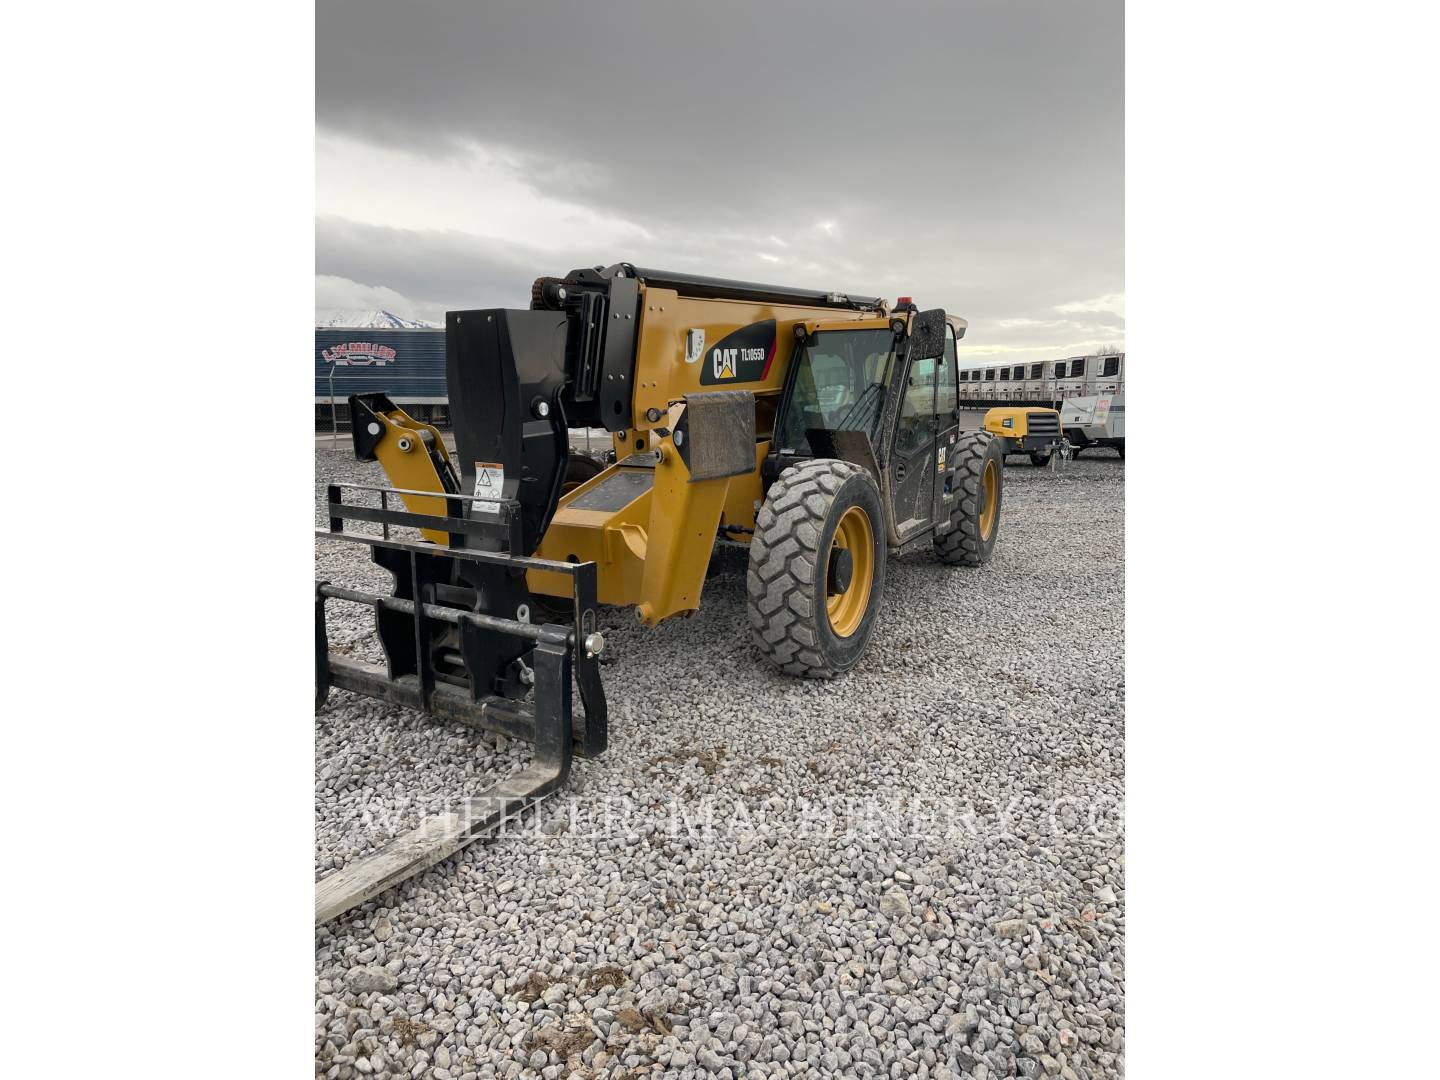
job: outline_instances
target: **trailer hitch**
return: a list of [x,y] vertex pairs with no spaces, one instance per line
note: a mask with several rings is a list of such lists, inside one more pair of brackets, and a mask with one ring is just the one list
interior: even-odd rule
[[[606,704],[597,663],[605,642],[597,624],[595,563],[562,563],[464,547],[448,547],[391,538],[391,526],[433,529],[462,536],[473,523],[460,508],[478,497],[444,494],[448,513],[442,518],[389,508],[389,496],[407,492],[361,485],[328,485],[330,529],[317,529],[317,537],[370,545],[375,560],[395,576],[394,595],[378,595],[316,582],[316,706],[321,709],[334,687],[429,713],[439,718],[534,743],[535,754],[527,767],[388,843],[377,852],[319,880],[316,890],[316,924],[326,922],[444,859],[540,802],[568,782],[573,756],[593,757],[605,751],[608,739]],[[540,625],[478,609],[493,593],[463,583],[484,580],[487,572],[512,581],[498,592],[508,598],[523,590],[523,572],[534,569],[566,573],[572,580],[571,622]],[[325,620],[327,601],[351,602],[372,608],[387,660],[384,667],[355,661],[329,652]],[[380,491],[380,509],[344,503],[342,489]],[[380,536],[345,531],[345,519],[381,522]],[[573,711],[572,679],[585,710],[578,720]],[[517,605],[515,615],[528,615],[528,605]]]

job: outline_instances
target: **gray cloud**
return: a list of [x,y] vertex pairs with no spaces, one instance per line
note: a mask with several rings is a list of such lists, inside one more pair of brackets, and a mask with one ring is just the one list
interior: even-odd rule
[[809,3],[696,5],[652,2],[395,4],[381,0],[320,0],[317,33],[317,117],[322,131],[416,156],[441,169],[482,149],[507,161],[512,174],[536,199],[575,204],[645,231],[621,250],[594,250],[581,222],[571,245],[402,225],[353,207],[317,222],[317,272],[393,289],[414,300],[425,318],[449,308],[523,303],[534,275],[618,260],[857,291],[908,292],[970,318],[972,346],[1048,349],[1123,336],[1123,317],[1093,308],[1102,297],[1123,294],[1123,8],[1119,2]]

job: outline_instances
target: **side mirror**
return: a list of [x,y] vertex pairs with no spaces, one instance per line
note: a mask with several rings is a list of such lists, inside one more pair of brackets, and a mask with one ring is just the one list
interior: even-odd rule
[[946,337],[946,317],[943,309],[930,309],[917,314],[911,324],[909,340],[910,356],[912,360],[943,357]]

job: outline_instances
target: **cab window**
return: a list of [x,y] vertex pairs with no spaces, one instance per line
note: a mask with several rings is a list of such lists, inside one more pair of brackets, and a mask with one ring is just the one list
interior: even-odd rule
[[957,351],[953,328],[947,325],[946,329],[945,352],[937,384],[938,388],[936,404],[936,411],[943,428],[947,418],[951,416],[958,407],[957,368]]
[[929,444],[936,430],[935,409],[939,365],[935,357],[912,362],[903,399],[895,448],[902,454],[909,454]]
[[778,445],[804,455],[812,453],[807,432],[812,429],[865,431],[878,443],[878,426],[883,413],[895,335],[887,328],[879,329],[818,331],[799,349],[794,380]]
[[896,451],[903,455],[910,454],[929,448],[940,431],[952,423],[958,404],[956,371],[957,353],[953,329],[947,325],[943,357],[913,361],[905,390],[896,440]]

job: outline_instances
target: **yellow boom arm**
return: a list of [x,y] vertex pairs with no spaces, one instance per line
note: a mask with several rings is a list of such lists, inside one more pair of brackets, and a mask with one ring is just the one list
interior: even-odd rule
[[[380,461],[392,486],[405,490],[460,494],[459,481],[440,432],[433,426],[416,421],[382,394],[353,395],[349,400],[354,448],[359,461]],[[401,495],[407,509],[413,513],[447,517],[445,500],[412,495]],[[438,544],[448,544],[448,535],[434,530],[421,530],[425,539]]]

